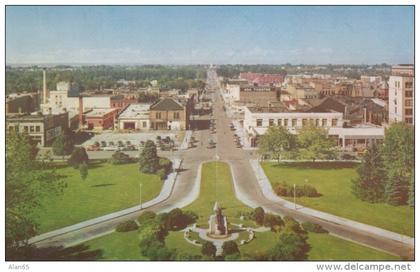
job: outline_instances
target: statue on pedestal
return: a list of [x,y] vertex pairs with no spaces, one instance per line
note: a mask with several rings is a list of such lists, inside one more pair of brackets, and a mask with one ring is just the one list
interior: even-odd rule
[[219,236],[227,236],[228,234],[228,224],[226,216],[223,215],[221,207],[218,204],[216,201],[213,210],[216,214],[211,215],[209,219],[209,233],[210,235]]

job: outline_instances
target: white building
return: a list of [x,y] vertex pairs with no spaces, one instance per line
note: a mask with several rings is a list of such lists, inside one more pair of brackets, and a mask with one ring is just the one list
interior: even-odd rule
[[121,112],[118,118],[117,124],[117,128],[121,130],[150,130],[150,125],[149,116],[150,104],[142,103],[132,104],[128,106],[125,110]]
[[291,112],[283,107],[245,107],[244,112],[244,121],[243,125],[244,127],[246,140],[250,143],[251,147],[256,145],[256,140],[259,135],[263,135],[270,126],[282,126],[287,128],[290,133],[296,134],[298,130],[307,124],[312,123],[319,127],[322,127],[328,129],[332,127],[343,127],[343,114],[336,112],[319,113],[309,112]]
[[408,124],[414,124],[413,119],[414,115],[413,113],[414,81],[414,65],[398,65],[392,67],[392,71],[389,80],[389,122],[404,122]]
[[297,134],[301,128],[307,124],[311,123],[319,127],[325,128],[328,132],[329,136],[337,140],[337,144],[341,149],[351,151],[358,149],[362,150],[372,143],[383,141],[384,137],[384,128],[372,125],[360,125],[355,127],[347,128],[343,128],[343,114],[336,112],[328,112],[324,113],[318,112],[291,112],[283,107],[272,107],[268,108],[254,107],[245,107],[244,122],[244,133],[245,141],[251,147],[255,147],[258,136],[265,134],[267,130],[270,126],[281,126],[285,127],[293,134]]

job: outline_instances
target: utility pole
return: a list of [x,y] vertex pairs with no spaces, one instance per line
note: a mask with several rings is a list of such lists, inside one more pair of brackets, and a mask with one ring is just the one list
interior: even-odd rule
[[295,211],[297,209],[296,204],[296,184],[293,184],[294,194],[294,203]]

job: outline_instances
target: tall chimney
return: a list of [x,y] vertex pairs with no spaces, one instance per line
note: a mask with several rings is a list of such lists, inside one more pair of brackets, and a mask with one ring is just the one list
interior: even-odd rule
[[44,67],[43,72],[43,104],[47,104],[47,90],[46,75],[46,70]]
[[82,95],[79,95],[79,129],[82,129],[83,127],[83,99]]

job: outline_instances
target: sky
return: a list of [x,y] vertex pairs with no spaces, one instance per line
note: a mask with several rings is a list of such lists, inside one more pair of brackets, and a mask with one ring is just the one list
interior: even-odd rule
[[393,64],[414,62],[414,8],[409,6],[314,7],[282,6],[165,6],[17,6],[6,6],[6,64],[81,63],[112,64],[282,64],[367,64],[384,63]]

